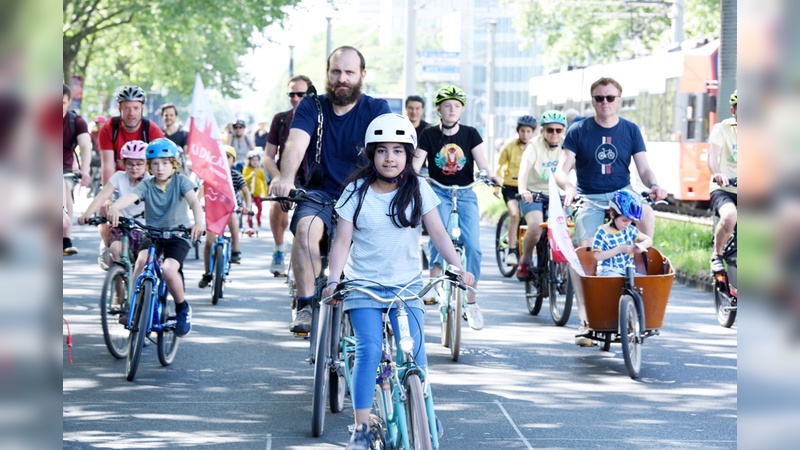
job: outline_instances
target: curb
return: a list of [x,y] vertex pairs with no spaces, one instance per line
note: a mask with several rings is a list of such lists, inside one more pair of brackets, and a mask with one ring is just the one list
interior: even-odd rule
[[675,276],[675,281],[688,287],[702,290],[706,292],[712,293],[714,288],[713,280],[710,276],[704,277],[700,277],[690,276],[684,273],[677,272]]

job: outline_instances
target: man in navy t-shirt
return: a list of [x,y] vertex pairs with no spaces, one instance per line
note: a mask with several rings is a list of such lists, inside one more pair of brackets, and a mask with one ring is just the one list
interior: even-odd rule
[[[657,185],[655,176],[648,163],[644,141],[637,125],[617,116],[622,88],[616,80],[604,77],[599,79],[591,85],[592,104],[597,116],[574,123],[566,134],[563,149],[555,175],[557,183],[566,192],[565,205],[570,205],[578,193],[597,204],[606,205],[615,192],[623,188],[631,189],[629,167],[632,158],[642,181],[649,188],[651,196],[660,200],[667,196],[666,190]],[[592,205],[579,209],[576,219],[576,233],[580,246],[589,246],[596,231],[603,222],[605,210]],[[655,215],[651,207],[644,205],[642,221],[636,225],[645,235],[653,237]],[[573,184],[568,175],[574,166],[577,176],[577,186]]]
[[[272,181],[269,192],[274,196],[286,196],[294,186],[296,173],[308,149],[309,167],[307,190],[310,195],[323,202],[338,198],[347,178],[358,164],[363,161],[361,154],[367,127],[374,118],[391,112],[386,101],[361,94],[361,87],[366,74],[364,57],[356,48],[345,46],[335,49],[328,58],[326,94],[319,96],[323,115],[322,148],[320,156],[321,176],[319,180],[312,180],[312,166],[317,155],[316,136],[318,114],[316,102],[312,97],[306,95],[296,109],[280,163],[280,176]],[[314,280],[320,270],[319,259],[319,242],[327,228],[330,233],[332,207],[323,208],[311,202],[304,202],[297,206],[289,228],[295,236],[291,261],[297,285],[297,315],[290,328],[291,332],[309,332],[311,328],[311,299],[314,293]]]

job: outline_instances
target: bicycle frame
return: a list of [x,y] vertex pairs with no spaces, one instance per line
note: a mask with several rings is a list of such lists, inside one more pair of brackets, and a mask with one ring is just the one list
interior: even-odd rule
[[148,249],[148,255],[146,263],[142,273],[137,278],[134,284],[135,288],[130,300],[130,306],[126,328],[130,330],[134,327],[136,299],[143,281],[147,279],[151,280],[155,289],[153,290],[149,311],[142,311],[142,314],[147,313],[151,319],[147,322],[149,327],[145,330],[138,330],[146,335],[152,331],[159,332],[163,330],[163,325],[160,321],[160,309],[162,306],[158,299],[166,296],[167,289],[166,282],[162,277],[160,265],[158,262],[155,245],[151,245]]
[[210,253],[209,266],[209,271],[213,274],[213,270],[215,262],[215,251],[217,247],[221,245],[223,249],[223,257],[224,277],[229,276],[231,264],[230,259],[230,244],[231,238],[228,236],[219,235],[216,239],[212,246]]

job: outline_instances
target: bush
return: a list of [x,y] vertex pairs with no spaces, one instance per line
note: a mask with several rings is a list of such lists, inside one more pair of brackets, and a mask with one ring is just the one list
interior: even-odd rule
[[709,263],[712,247],[713,237],[712,228],[707,225],[674,221],[662,219],[657,219],[654,241],[654,246],[670,259],[676,271],[697,278],[709,277]]

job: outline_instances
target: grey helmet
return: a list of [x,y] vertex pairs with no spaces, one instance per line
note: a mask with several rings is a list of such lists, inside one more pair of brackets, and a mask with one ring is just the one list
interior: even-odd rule
[[142,104],[146,103],[146,95],[143,89],[134,85],[123,87],[121,91],[118,94],[116,98],[117,103],[120,103],[128,101],[137,101],[142,103]]

